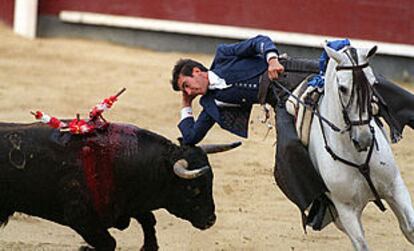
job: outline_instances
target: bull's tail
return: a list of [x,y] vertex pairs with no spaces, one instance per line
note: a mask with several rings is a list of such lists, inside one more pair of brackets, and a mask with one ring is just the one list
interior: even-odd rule
[[14,209],[15,201],[10,198],[15,198],[15,196],[12,196],[10,183],[7,181],[7,177],[2,173],[0,183],[0,189],[1,193],[0,200],[0,227],[5,227],[9,221],[9,217],[13,215],[15,211]]
[[4,209],[0,210],[0,227],[5,227],[7,224],[9,220],[9,217],[13,215],[14,212],[7,210]]
[[2,228],[6,226],[9,220],[9,217],[5,218],[0,220],[0,227]]

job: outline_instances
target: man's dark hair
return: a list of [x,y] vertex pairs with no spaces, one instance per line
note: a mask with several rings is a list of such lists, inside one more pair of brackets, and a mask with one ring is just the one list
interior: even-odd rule
[[200,70],[205,72],[209,70],[205,67],[205,66],[198,62],[190,59],[180,59],[175,65],[172,72],[172,78],[171,82],[172,86],[175,91],[180,91],[179,87],[178,86],[178,79],[180,74],[184,75],[185,76],[192,76],[192,71],[194,67],[198,67]]

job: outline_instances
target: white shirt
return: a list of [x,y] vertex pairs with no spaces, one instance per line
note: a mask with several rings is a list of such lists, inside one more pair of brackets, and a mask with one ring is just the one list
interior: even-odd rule
[[[231,87],[232,85],[227,84],[225,80],[221,78],[216,74],[212,71],[208,71],[209,86],[208,87],[209,90],[221,89],[225,89]],[[191,107],[183,107],[180,113],[181,121],[189,117],[193,117],[193,112]],[[270,52],[266,54],[266,60],[268,63],[270,59],[277,56],[278,55],[274,52]],[[216,104],[219,106],[239,106],[237,105],[229,104],[222,102],[216,100]]]
[[208,71],[209,86],[208,87],[209,90],[221,89],[225,89],[226,88],[231,87],[231,85],[228,85],[225,80],[221,78],[213,72],[212,71]]
[[[208,71],[208,75],[209,83],[208,89],[211,90],[223,89],[231,87],[231,85],[228,85],[225,80],[219,77],[218,75],[211,71]],[[180,113],[181,121],[189,117],[193,117],[193,112],[191,107],[186,107],[182,108]]]

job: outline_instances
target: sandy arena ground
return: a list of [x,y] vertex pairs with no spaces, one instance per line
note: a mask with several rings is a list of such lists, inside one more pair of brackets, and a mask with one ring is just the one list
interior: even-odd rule
[[[40,110],[61,118],[73,118],[77,112],[85,117],[91,107],[104,98],[115,93],[123,87],[128,88],[113,109],[104,115],[111,121],[127,122],[156,132],[173,140],[180,136],[176,125],[179,119],[180,95],[171,89],[169,83],[171,69],[178,58],[193,57],[209,66],[212,55],[176,53],[164,53],[136,48],[129,48],[103,42],[67,39],[45,39],[27,40],[17,36],[4,26],[0,27],[0,122],[34,122],[29,111]],[[266,127],[259,122],[260,113],[258,107],[253,114],[249,140],[243,140],[243,147],[234,151],[212,156],[210,160],[215,172],[214,191],[218,220],[210,230],[200,231],[194,228],[187,222],[180,220],[163,210],[157,211],[157,234],[161,250],[352,250],[351,242],[331,224],[320,233],[309,230],[307,234],[302,231],[299,210],[280,192],[273,179],[274,147],[275,133],[273,129],[265,139]],[[16,213],[5,228],[0,229],[0,250],[76,250],[84,241],[71,229],[41,219]],[[413,250],[400,231],[396,219],[390,209],[382,214],[371,202],[364,212],[363,221],[371,250]],[[414,139],[413,130],[407,129],[401,142],[393,146],[401,172],[410,192],[414,196],[414,158],[411,143]],[[126,231],[110,230],[117,241],[117,250],[137,250],[142,244],[142,231],[134,221]],[[204,142],[209,143],[224,143],[241,139],[215,127]]]

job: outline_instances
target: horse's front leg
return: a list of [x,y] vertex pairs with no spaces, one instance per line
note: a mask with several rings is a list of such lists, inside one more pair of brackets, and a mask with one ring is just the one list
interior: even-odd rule
[[361,222],[361,217],[362,209],[355,208],[345,204],[337,201],[333,197],[332,199],[338,214],[339,221],[337,224],[338,229],[342,231],[347,234],[353,244],[355,250],[361,251],[365,251],[369,250],[367,243],[365,239],[364,232]]
[[155,229],[156,221],[154,214],[151,212],[144,212],[146,213],[142,213],[135,217],[140,224],[141,224],[144,234],[144,244],[141,249],[142,250],[149,251],[158,250],[158,246]]
[[414,212],[410,195],[402,179],[400,174],[398,173],[395,178],[389,191],[389,193],[385,193],[385,199],[390,206],[397,218],[399,222],[400,228],[407,239],[410,243],[414,244]]

